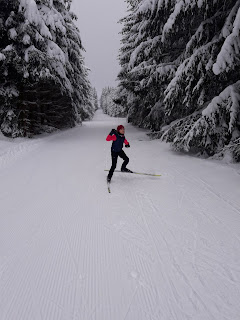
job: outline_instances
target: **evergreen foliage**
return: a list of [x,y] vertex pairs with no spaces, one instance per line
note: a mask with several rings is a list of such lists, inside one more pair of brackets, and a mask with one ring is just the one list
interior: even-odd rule
[[92,91],[92,99],[93,103],[92,101],[94,108],[95,112],[98,108],[98,96],[96,88],[93,88]]
[[71,127],[87,118],[91,118],[94,112],[90,97],[91,87],[88,78],[88,72],[84,64],[82,53],[83,49],[78,30],[74,23],[75,15],[70,12],[71,0],[0,0],[0,7],[0,125],[2,133],[10,137],[24,136],[31,136],[54,128],[61,129]]
[[[176,149],[203,153],[207,155],[220,154],[225,147],[230,145],[232,151],[234,143],[240,136],[239,86],[240,72],[240,0],[231,0],[227,1],[213,0],[144,0],[131,3],[128,16],[123,19],[122,42],[120,57],[121,70],[118,76],[119,81],[117,102],[126,108],[129,121],[136,125],[149,128],[158,133],[153,136],[171,141]],[[233,153],[234,159],[238,157]]]
[[126,116],[125,111],[124,113],[124,108],[115,103],[116,95],[116,89],[111,87],[105,87],[104,89],[103,87],[102,93],[100,99],[100,106],[105,114],[108,114],[109,116],[116,117],[122,117]]

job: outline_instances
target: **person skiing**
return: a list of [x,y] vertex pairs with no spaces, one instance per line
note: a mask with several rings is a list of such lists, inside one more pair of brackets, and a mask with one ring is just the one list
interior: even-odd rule
[[112,164],[111,168],[107,177],[107,182],[110,183],[111,179],[116,168],[118,156],[122,158],[124,161],[121,167],[121,171],[124,172],[131,172],[129,173],[133,172],[127,168],[126,167],[129,162],[129,159],[125,153],[122,149],[123,148],[123,144],[125,144],[125,147],[130,147],[129,143],[126,139],[124,133],[125,133],[125,129],[123,125],[118,125],[117,130],[113,129],[111,131],[108,136],[107,135],[106,141],[113,141],[111,149]]

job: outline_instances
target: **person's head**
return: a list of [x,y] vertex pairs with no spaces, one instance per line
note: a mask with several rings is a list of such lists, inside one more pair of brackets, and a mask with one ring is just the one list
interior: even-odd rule
[[119,125],[117,128],[117,130],[120,134],[124,134],[125,130],[124,126],[123,125]]

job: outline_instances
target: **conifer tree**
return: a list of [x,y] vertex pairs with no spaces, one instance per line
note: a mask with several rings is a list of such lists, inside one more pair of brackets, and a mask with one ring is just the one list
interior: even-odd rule
[[114,117],[121,117],[125,116],[124,112],[124,108],[115,103],[116,93],[116,89],[112,87],[105,87],[104,89],[103,87],[102,93],[100,99],[100,105],[104,113]]
[[93,88],[92,91],[93,101],[94,109],[97,110],[98,108],[98,96],[96,88]]
[[19,136],[29,136],[43,132],[51,128],[61,129],[73,126],[87,117],[91,117],[93,113],[89,97],[91,87],[88,78],[88,73],[83,60],[82,53],[83,49],[78,30],[74,23],[75,16],[70,11],[71,1],[67,0],[9,0],[1,0],[0,32],[0,100],[1,104],[0,119],[1,130],[6,135],[14,137]]
[[239,34],[240,16],[240,0],[231,0],[227,1],[213,0],[184,1],[180,0],[163,0],[145,1],[141,0],[132,8],[128,16],[123,21],[123,44],[120,55],[120,63],[122,68],[119,74],[118,102],[126,106],[129,121],[140,126],[147,127],[160,132],[155,136],[164,138],[172,142],[175,148],[179,149],[199,151],[208,155],[218,153],[231,142],[231,150],[235,150],[232,145],[239,136],[239,65],[240,39]]

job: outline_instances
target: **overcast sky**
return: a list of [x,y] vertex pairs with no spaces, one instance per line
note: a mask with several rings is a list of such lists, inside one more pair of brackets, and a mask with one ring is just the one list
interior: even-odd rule
[[117,86],[116,78],[120,68],[117,58],[120,45],[121,35],[118,34],[121,30],[121,25],[117,22],[126,15],[127,6],[124,0],[73,0],[71,11],[77,14],[78,18],[77,25],[79,27],[82,41],[86,52],[84,53],[86,65],[91,69],[90,76],[91,83],[97,90],[100,96],[103,87],[108,86]]

